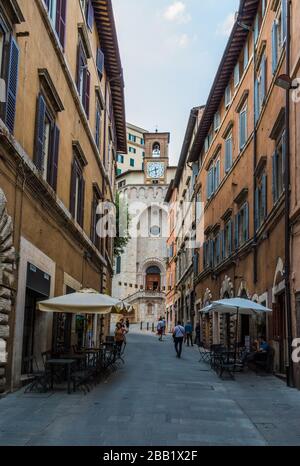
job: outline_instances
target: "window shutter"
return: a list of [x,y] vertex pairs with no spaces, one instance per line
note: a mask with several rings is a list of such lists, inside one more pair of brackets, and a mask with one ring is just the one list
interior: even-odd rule
[[244,70],[245,70],[248,64],[249,60],[249,55],[248,42],[246,42],[244,49]]
[[210,261],[209,266],[212,267],[213,267],[214,263],[214,241],[212,240],[209,241],[210,251],[210,255],[209,253]]
[[77,167],[76,160],[74,159],[72,164],[71,173],[70,193],[70,212],[73,218],[75,218],[75,214],[76,196],[76,185],[77,171]]
[[101,121],[101,115],[98,104],[96,107],[96,128],[95,141],[98,148],[99,148],[100,144],[100,139]]
[[266,56],[263,56],[262,61],[262,98],[262,105],[265,101],[267,87],[267,83],[266,80],[267,80],[266,71],[267,70],[266,63]]
[[256,188],[255,193],[255,231],[257,231],[259,229],[260,225],[260,220],[259,203],[259,188]]
[[87,14],[87,24],[90,30],[92,31],[94,22],[94,10],[93,5],[91,0],[88,1]]
[[5,124],[9,129],[12,134],[14,130],[17,97],[18,79],[19,53],[19,48],[15,38],[11,35],[9,47],[9,51],[7,81],[7,100],[5,110]]
[[278,55],[277,48],[277,31],[278,27],[276,23],[276,22],[273,23],[272,32],[272,70],[273,74],[275,74],[277,67],[278,58],[277,53]]
[[287,152],[286,141],[286,133],[284,130],[282,137],[282,171],[283,175],[285,174],[286,164],[286,159],[287,155],[286,150]]
[[281,8],[282,16],[281,26],[282,42],[284,42],[286,38],[287,32],[287,1],[289,0],[282,0],[281,4]]
[[43,167],[43,150],[44,142],[45,122],[46,104],[44,99],[42,95],[40,94],[37,101],[36,125],[35,140],[35,147],[34,162],[38,170],[42,171]]
[[215,178],[214,173],[215,169],[213,166],[210,171],[211,173],[211,189],[210,187],[211,197],[214,194],[215,190]]
[[258,13],[255,18],[254,27],[254,37],[255,43],[257,42],[259,35],[259,18]]
[[226,257],[226,226],[225,228],[221,234],[221,261],[225,259]]
[[65,39],[66,19],[66,0],[57,0],[57,4],[56,23],[56,31],[62,46],[63,48],[65,45]]
[[218,160],[216,164],[216,175],[215,186],[215,190],[219,187],[220,183],[220,160]]
[[104,55],[101,49],[99,48],[98,47],[97,52],[96,63],[99,76],[100,80],[102,79],[104,70]]
[[258,81],[259,80],[255,79],[255,85],[254,89],[255,99],[255,110],[254,108],[255,116],[255,122],[256,124],[259,118],[260,111],[259,104],[259,98],[258,85]]
[[228,138],[226,141],[225,146],[225,170],[227,173],[230,169],[232,165],[232,138]]
[[80,92],[80,76],[82,61],[82,56],[83,54],[82,49],[81,42],[78,43],[77,52],[77,62],[76,79],[76,83],[78,92]]
[[219,233],[216,240],[216,264],[218,265],[220,263],[221,259],[221,233]]
[[85,104],[86,105],[84,105],[87,117],[88,118],[89,118],[90,100],[90,86],[91,76],[89,71],[87,69],[86,74],[85,93],[85,101],[84,99]]
[[208,171],[207,176],[207,181],[206,179],[207,187],[206,185],[207,191],[207,200],[211,199],[210,198],[210,171]]
[[48,182],[55,192],[57,188],[58,163],[59,153],[59,149],[60,131],[59,129],[55,124],[52,130],[52,136],[51,151],[49,159],[49,168],[48,173],[49,175]]
[[206,242],[204,242],[203,245],[203,268],[205,271],[206,267]]
[[248,201],[245,205],[244,209],[244,237],[245,241],[248,241],[249,239],[249,205]]
[[275,204],[278,198],[277,181],[277,153],[276,150],[272,157],[272,187],[273,197],[273,201]]
[[239,247],[239,220],[240,216],[238,213],[235,217],[235,249],[236,251]]
[[85,196],[85,180],[82,178],[81,177],[79,196],[79,201],[78,206],[79,210],[78,215],[78,222],[79,224],[83,229],[84,225],[84,214]]
[[232,234],[233,224],[232,220],[230,220],[229,225],[229,233],[228,237],[229,239],[229,243],[228,247],[229,257],[232,253]]
[[263,218],[264,220],[267,216],[267,176],[264,174],[262,178],[262,198],[263,214]]

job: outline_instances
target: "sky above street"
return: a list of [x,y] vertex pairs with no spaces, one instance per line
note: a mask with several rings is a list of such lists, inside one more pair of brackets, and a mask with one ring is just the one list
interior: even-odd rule
[[113,4],[125,81],[126,109],[127,121],[150,131],[167,131],[171,132],[170,159],[172,164],[177,164],[191,108],[205,103],[232,27],[235,13],[238,9],[240,0],[113,0]]

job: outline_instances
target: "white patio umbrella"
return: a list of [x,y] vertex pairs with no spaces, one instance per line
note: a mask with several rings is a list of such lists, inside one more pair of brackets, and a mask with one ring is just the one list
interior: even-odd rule
[[54,298],[44,301],[39,302],[37,305],[38,310],[45,312],[63,313],[82,314],[94,314],[105,315],[110,313],[123,311],[125,312],[129,311],[131,306],[127,303],[119,299],[112,298],[111,296],[101,294],[91,289],[83,289],[78,292],[73,293]]
[[231,298],[217,301],[213,301],[211,304],[199,311],[206,314],[211,311],[216,312],[223,314],[236,314],[236,321],[235,344],[235,360],[236,358],[236,348],[238,329],[238,322],[239,314],[247,315],[267,313],[272,312],[272,310],[263,306],[262,305],[250,300],[241,298]]
[[217,301],[213,301],[211,304],[199,311],[203,313],[207,313],[211,311],[222,313],[226,313],[233,314],[237,313],[247,315],[251,315],[254,313],[260,314],[263,313],[272,312],[272,310],[265,307],[253,301],[247,299],[239,298],[233,298],[229,299],[225,299]]

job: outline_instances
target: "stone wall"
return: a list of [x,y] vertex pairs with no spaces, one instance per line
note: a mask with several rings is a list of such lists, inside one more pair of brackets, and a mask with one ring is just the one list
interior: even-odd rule
[[15,251],[13,245],[13,238],[12,233],[13,229],[11,217],[7,215],[6,204],[6,198],[2,190],[0,188],[0,393],[4,391],[6,386],[6,377],[5,375],[8,356],[7,351],[7,343],[9,336],[9,316],[11,311],[12,299],[12,287],[14,279],[13,269],[15,258]]

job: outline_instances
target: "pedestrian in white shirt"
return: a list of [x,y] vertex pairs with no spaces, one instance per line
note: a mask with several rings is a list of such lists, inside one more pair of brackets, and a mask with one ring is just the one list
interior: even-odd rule
[[177,324],[175,327],[173,332],[173,336],[174,340],[176,353],[177,353],[177,357],[180,358],[181,356],[182,350],[182,346],[185,334],[185,330],[180,321],[179,320]]

